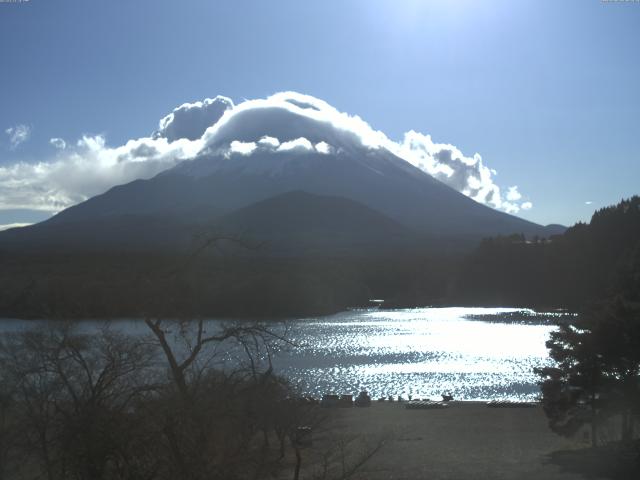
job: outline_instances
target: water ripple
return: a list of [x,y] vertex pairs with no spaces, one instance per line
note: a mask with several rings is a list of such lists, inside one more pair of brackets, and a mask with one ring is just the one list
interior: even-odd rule
[[[545,342],[554,327],[535,321],[535,314],[529,310],[525,313],[532,319],[531,323],[500,323],[501,315],[508,322],[518,309],[438,308],[429,309],[354,311],[319,319],[298,319],[290,325],[295,347],[281,354],[276,361],[280,371],[294,382],[306,394],[317,396],[330,392],[351,394],[366,388],[375,398],[389,395],[419,398],[437,398],[445,392],[466,400],[490,400],[494,399],[535,400],[540,394],[533,368],[549,363]],[[481,321],[484,314],[490,322]]]

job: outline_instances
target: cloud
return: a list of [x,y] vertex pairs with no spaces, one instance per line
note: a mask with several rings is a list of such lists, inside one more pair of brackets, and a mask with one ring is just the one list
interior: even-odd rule
[[249,155],[255,151],[258,147],[255,142],[250,142],[232,141],[230,145],[229,152],[230,154],[237,153],[241,155]]
[[315,148],[318,153],[325,154],[330,154],[333,152],[333,148],[327,143],[323,141],[324,142],[320,142],[315,145]]
[[397,146],[396,152],[400,157],[446,184],[479,202],[487,204],[497,208],[504,208],[500,190],[493,180],[494,173],[485,165],[481,156],[477,153],[471,157],[466,156],[454,145],[433,142],[430,135],[425,135],[412,130],[405,134],[403,142]]
[[0,209],[29,209],[56,212],[101,193],[115,185],[126,183],[138,178],[149,178],[187,158],[191,158],[201,149],[201,142],[182,139],[171,143],[163,138],[143,138],[129,141],[124,145],[117,147],[108,147],[103,136],[83,136],[75,145],[69,145],[51,160],[34,163],[20,162],[4,167],[0,167]]
[[249,159],[257,154],[281,155],[284,163],[295,161],[298,154],[352,154],[367,159],[370,152],[386,151],[405,161],[480,203],[511,213],[532,208],[531,201],[521,203],[522,195],[516,186],[508,187],[504,195],[495,180],[496,171],[488,167],[478,153],[466,155],[452,144],[434,142],[430,136],[413,130],[406,133],[401,141],[393,141],[358,117],[341,112],[322,100],[293,92],[281,92],[265,99],[247,100],[235,106],[230,99],[221,96],[179,106],[159,122],[159,129],[148,137],[130,140],[122,146],[110,147],[102,135],[85,136],[75,144],[68,144],[61,139],[54,138],[49,141],[59,149],[54,157],[38,163],[18,163],[0,168],[0,208],[29,208],[55,212],[103,192],[113,186],[141,178],[148,178],[187,159],[220,157]]
[[212,152],[224,151],[234,141],[255,142],[264,137],[276,138],[281,144],[303,138],[314,144],[324,142],[330,145],[338,145],[346,149],[379,148],[389,143],[389,139],[381,132],[373,130],[369,125],[358,117],[340,112],[325,102],[316,98],[294,92],[281,92],[265,99],[248,100],[226,111],[217,122],[207,129],[202,138]]
[[320,142],[314,146],[307,138],[301,137],[281,143],[276,137],[264,136],[257,141],[249,142],[235,140],[231,142],[228,148],[224,150],[224,154],[225,158],[229,158],[236,154],[244,156],[250,156],[257,152],[280,153],[287,152],[295,154],[316,153],[327,154],[331,152],[331,147],[325,142]]
[[267,149],[277,149],[280,145],[280,141],[276,138],[267,136],[263,136],[257,143],[258,146]]
[[49,143],[53,146],[58,149],[63,150],[66,148],[66,143],[63,139],[59,138],[50,138]]
[[6,128],[5,133],[9,136],[10,149],[14,150],[21,144],[27,141],[30,137],[31,133],[31,128],[28,126],[23,124],[19,124],[12,127]]
[[0,231],[2,231],[14,228],[19,228],[27,226],[32,225],[31,223],[12,223],[10,224],[0,224]]
[[233,152],[236,148],[231,147],[232,142],[255,143],[258,148],[252,149],[251,154],[263,151],[267,146],[260,143],[262,138],[274,138],[281,144],[277,151],[284,152],[294,145],[299,152],[314,151],[324,153],[343,151],[361,153],[365,150],[385,149],[455,189],[479,202],[510,213],[517,213],[522,207],[517,201],[522,198],[517,186],[509,188],[506,195],[502,195],[500,187],[495,183],[496,172],[485,165],[481,155],[466,156],[454,145],[434,142],[430,136],[412,130],[405,134],[402,142],[394,142],[358,117],[341,112],[322,100],[294,92],[281,92],[265,99],[249,100],[225,111],[218,121],[206,130],[202,138],[211,154]]
[[190,103],[186,103],[176,108],[159,122],[159,130],[153,133],[153,138],[165,138],[170,142],[183,138],[191,140],[199,139],[207,128],[215,124],[222,116],[226,111],[234,107],[232,100],[226,97],[218,96],[213,99],[208,98],[200,102]]
[[476,153],[472,156],[466,156],[454,145],[434,142],[430,136],[412,130],[406,133],[402,142],[391,145],[390,150],[408,162],[446,184],[480,203],[514,214],[520,211],[523,207],[516,202],[522,198],[517,186],[509,187],[505,196],[501,193],[501,189],[495,182],[496,171],[486,166],[480,154]]
[[285,151],[294,152],[312,152],[316,150],[314,146],[307,138],[302,137],[282,143],[280,145],[277,149],[278,152],[287,152]]
[[509,201],[515,201],[519,200],[523,197],[522,196],[518,190],[518,186],[510,186],[508,190],[506,195],[506,199]]

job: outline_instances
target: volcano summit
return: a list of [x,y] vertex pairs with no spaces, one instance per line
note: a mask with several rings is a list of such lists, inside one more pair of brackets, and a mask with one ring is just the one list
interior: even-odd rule
[[[104,142],[93,150],[108,168],[135,173],[137,178],[67,208],[43,223],[0,233],[0,247],[83,248],[100,251],[106,249],[185,248],[194,232],[208,229],[265,241],[278,253],[304,253],[296,239],[313,245],[314,251],[370,248],[383,249],[426,243],[473,242],[485,236],[516,233],[545,236],[562,231],[554,226],[544,227],[511,215],[531,202],[515,203],[504,198],[480,156],[466,157],[454,146],[434,143],[429,136],[408,131],[402,143],[395,142],[360,119],[340,112],[320,99],[288,91],[263,99],[246,101],[237,105],[224,96],[178,107],[160,121],[159,128],[150,137],[133,140],[115,149],[104,148]],[[293,214],[282,199],[297,202],[295,215],[288,224],[286,215]],[[51,195],[63,195],[65,186],[63,181]],[[324,220],[344,216],[340,222]]]

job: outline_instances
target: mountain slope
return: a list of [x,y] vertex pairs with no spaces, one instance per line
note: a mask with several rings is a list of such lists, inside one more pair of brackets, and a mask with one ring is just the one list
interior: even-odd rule
[[237,210],[215,222],[215,229],[233,234],[239,234],[241,238],[260,244],[259,251],[267,254],[280,253],[292,254],[329,253],[341,253],[360,254],[387,251],[400,248],[414,248],[418,243],[419,238],[416,233],[385,216],[361,204],[345,198],[315,195],[300,191],[295,191],[279,195]]
[[[147,180],[138,180],[116,187],[65,210],[36,228],[24,232],[37,232],[47,228],[57,231],[78,229],[78,233],[96,223],[104,230],[103,223],[120,224],[132,214],[140,221],[132,230],[142,234],[141,225],[151,225],[158,219],[166,219],[167,223],[191,228],[261,201],[293,191],[340,198],[356,202],[385,216],[407,229],[442,244],[454,241],[472,242],[488,236],[523,233],[529,236],[547,236],[562,230],[552,226],[547,228],[491,208],[470,198],[477,198],[496,206],[506,206],[499,189],[491,179],[491,173],[478,155],[466,157],[452,145],[434,143],[429,137],[409,131],[402,144],[393,141],[358,118],[340,112],[321,100],[291,92],[283,92],[263,100],[247,101],[237,106],[222,97],[203,104],[185,105],[166,118],[166,125],[151,138],[139,139],[129,154],[131,162],[166,161],[175,166]],[[118,162],[127,157],[124,150],[118,155]],[[127,245],[125,228],[120,243]],[[523,205],[512,203],[508,207],[516,209]],[[344,213],[333,208],[337,217]]]
[[338,196],[356,201],[385,215],[411,229],[432,237],[464,236],[478,238],[491,235],[517,233],[546,236],[544,227],[490,208],[472,200],[388,152],[382,149],[365,153],[341,151],[330,155],[307,152],[270,153],[264,152],[248,156],[236,155],[229,158],[219,155],[210,155],[186,162],[149,180],[139,180],[126,185],[116,187],[105,193],[66,210],[49,220],[50,223],[75,222],[110,215],[135,213],[163,215],[168,212],[181,216],[186,223],[195,219],[195,212],[227,213],[273,196],[295,190],[320,195]]
[[339,197],[322,196],[296,191],[276,196],[239,209],[221,217],[211,216],[201,223],[190,217],[190,223],[175,215],[112,214],[103,217],[61,222],[45,222],[28,227],[12,229],[0,235],[0,248],[27,251],[145,251],[186,251],[197,247],[199,235],[236,237],[251,246],[257,246],[244,252],[251,255],[356,254],[390,251],[401,248],[415,248],[419,243],[420,236],[397,222],[357,202]]
[[126,252],[175,251],[181,251],[195,244],[193,240],[198,231],[198,225],[184,222],[180,218],[170,215],[149,215],[115,214],[92,219],[90,218],[75,221],[63,222],[44,222],[26,227],[10,229],[0,233],[0,251],[45,252],[75,253],[80,252]]

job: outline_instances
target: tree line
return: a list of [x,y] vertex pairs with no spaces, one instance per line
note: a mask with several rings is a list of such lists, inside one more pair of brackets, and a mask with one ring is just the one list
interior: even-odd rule
[[552,430],[562,435],[571,436],[588,427],[588,436],[593,446],[616,445],[616,450],[628,451],[635,460],[632,470],[637,476],[640,454],[640,198],[635,197],[595,213],[590,225],[580,225],[559,241],[559,249],[565,250],[567,243],[581,246],[575,254],[580,258],[586,255],[586,266],[594,270],[584,272],[588,277],[580,285],[584,290],[575,298],[581,298],[589,292],[591,297],[583,298],[579,314],[570,321],[562,323],[546,343],[555,365],[536,370],[540,379],[543,406]]
[[370,298],[383,298],[390,307],[413,307],[439,305],[513,306],[580,309],[587,302],[607,296],[637,270],[637,258],[640,254],[640,197],[635,197],[595,212],[589,224],[578,223],[563,234],[549,238],[528,238],[520,234],[485,239],[471,252],[464,254],[457,250],[444,253],[432,244],[418,250],[331,257],[276,257],[263,255],[259,249],[204,252],[191,266],[187,275],[171,275],[174,268],[185,261],[184,255],[154,252],[22,252],[0,253],[0,316],[24,318],[98,318],[139,317],[150,311],[167,316],[192,315],[254,318],[295,317],[329,314],[351,307],[367,306]]
[[615,205],[595,211],[589,224],[579,223],[567,230],[564,234],[547,239],[534,238],[528,239],[521,235],[485,239],[472,254],[464,260],[456,277],[456,296],[466,303],[554,307],[561,307],[577,310],[593,300],[605,298],[624,287],[625,279],[630,275],[637,275],[640,252],[640,197],[634,196]]

